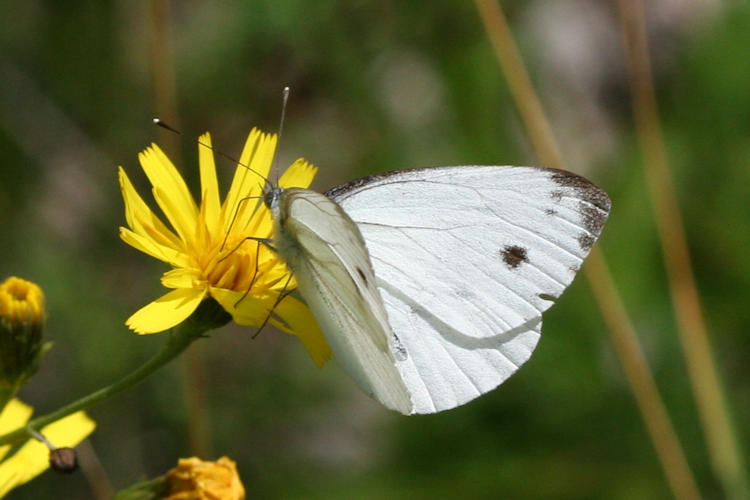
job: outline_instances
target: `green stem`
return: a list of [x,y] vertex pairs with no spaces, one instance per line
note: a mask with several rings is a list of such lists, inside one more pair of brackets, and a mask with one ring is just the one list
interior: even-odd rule
[[162,350],[137,369],[116,382],[98,390],[51,413],[34,419],[23,426],[7,434],[0,436],[0,445],[16,443],[31,436],[26,428],[38,429],[78,411],[83,410],[124,390],[138,383],[183,352],[193,341],[201,337],[208,330],[226,323],[228,316],[222,309],[218,314],[215,307],[219,305],[212,301],[204,301],[192,316],[175,328],[170,334],[169,339]]

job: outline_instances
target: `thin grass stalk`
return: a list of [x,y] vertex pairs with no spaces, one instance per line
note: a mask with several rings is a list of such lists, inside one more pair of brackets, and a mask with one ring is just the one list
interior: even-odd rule
[[95,500],[109,500],[113,498],[115,492],[107,474],[101,463],[97,454],[89,439],[80,442],[76,448],[76,452],[78,456],[78,462],[81,471],[86,478],[90,486],[92,497]]
[[[179,126],[177,106],[174,64],[171,42],[169,4],[168,0],[151,0],[149,4],[151,26],[150,51],[155,110],[158,117],[174,126]],[[191,454],[202,457],[214,456],[210,428],[210,414],[206,391],[205,347],[201,344],[184,353],[179,361],[182,369],[182,388],[187,417],[188,448]],[[159,142],[168,144],[166,149],[172,151],[171,156],[179,159],[179,139],[175,134],[167,132],[159,128],[159,133],[163,134]]]
[[660,396],[637,336],[607,265],[602,252],[594,249],[589,256],[585,274],[601,310],[615,351],[622,364],[625,373],[639,407],[645,425],[655,449],[664,469],[666,477],[675,497],[679,499],[700,499],[700,494],[663,401]]
[[643,157],[650,197],[659,236],[681,343],[712,466],[729,498],[750,498],[742,451],[736,437],[725,394],[712,352],[702,307],[693,272],[682,219],[671,176],[652,77],[643,3],[638,0],[618,0],[633,104],[635,125]]
[[[592,287],[597,304],[608,328],[615,351],[624,369],[650,437],[661,463],[671,490],[677,499],[698,499],[700,495],[698,488],[657,388],[632,324],[609,271],[604,255],[596,246],[592,251],[584,271]],[[494,49],[532,143],[542,163],[557,168],[565,168],[564,162],[541,105],[531,83],[503,13],[496,0],[474,0],[488,36]]]

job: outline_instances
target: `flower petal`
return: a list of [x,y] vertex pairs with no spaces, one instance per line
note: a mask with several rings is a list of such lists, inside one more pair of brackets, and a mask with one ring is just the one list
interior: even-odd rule
[[[265,134],[254,128],[249,134],[231,185],[225,201],[222,207],[224,220],[224,231],[233,230],[243,230],[252,219],[258,207],[262,205],[261,197],[265,179],[269,175],[278,137],[274,134]],[[258,197],[259,202],[253,202],[252,197]]]
[[[26,424],[33,412],[33,408],[17,399],[13,399],[7,403],[0,416],[0,435],[14,430]],[[4,457],[13,445],[4,445],[0,447],[0,460]]]
[[193,244],[198,217],[198,212],[181,202],[170,191],[162,189],[158,187],[153,187],[152,192],[154,198],[173,226],[181,239],[187,245]]
[[297,187],[304,188],[308,188],[312,182],[315,175],[319,169],[301,158],[296,160],[293,164],[289,166],[279,180],[279,186],[286,188]]
[[79,411],[49,425],[42,428],[42,434],[57,447],[74,447],[89,435],[96,428],[96,423],[83,412]]
[[269,299],[262,301],[250,294],[245,294],[244,292],[215,287],[211,287],[209,293],[232,317],[235,322],[240,325],[259,327],[265,319],[271,306],[273,305],[273,299]]
[[[0,497],[4,496],[7,492],[16,487],[27,482],[43,472],[49,467],[49,449],[45,444],[35,440],[29,440],[12,456],[0,465]],[[58,448],[67,447],[74,447],[93,431],[96,425],[84,412],[77,412],[47,426],[42,429],[41,433]]]
[[119,236],[124,242],[136,249],[171,265],[177,267],[182,267],[189,264],[189,259],[185,254],[172,248],[160,245],[153,240],[147,237],[139,235],[132,231],[123,227],[119,227]]
[[199,150],[199,160],[201,187],[201,209],[204,214],[205,222],[208,227],[216,227],[219,221],[220,197],[213,151],[210,133],[206,133],[198,138]]
[[118,178],[125,206],[125,212],[126,220],[130,228],[137,234],[154,239],[154,241],[162,245],[170,246],[175,249],[181,248],[181,244],[177,236],[157,217],[140,196],[135,189],[123,168],[118,166]]
[[[300,339],[317,366],[321,367],[331,356],[331,350],[309,308],[302,302],[291,296],[287,296],[274,309],[269,322],[286,333],[296,335]],[[266,318],[275,301],[269,296],[268,300],[262,301],[251,295],[236,291],[216,288],[211,288],[210,294],[233,318],[236,323],[242,325],[259,327]]]
[[301,340],[316,365],[320,367],[331,357],[331,349],[310,309],[302,302],[294,297],[289,295],[278,304],[274,311],[274,316],[278,316],[288,327],[273,318],[271,322],[284,331],[296,335]]
[[198,212],[198,208],[183,179],[179,172],[166,155],[156,144],[152,145],[139,154],[139,160],[144,171],[152,184],[154,197],[167,218],[183,241],[191,241],[195,228],[195,223]]
[[137,311],[126,321],[126,325],[137,333],[142,334],[158,333],[173,327],[185,320],[192,314],[206,295],[206,289],[175,289]]
[[163,274],[161,280],[162,285],[168,288],[176,289],[185,288],[205,288],[205,285],[201,279],[198,271],[191,268],[176,268],[168,271]]

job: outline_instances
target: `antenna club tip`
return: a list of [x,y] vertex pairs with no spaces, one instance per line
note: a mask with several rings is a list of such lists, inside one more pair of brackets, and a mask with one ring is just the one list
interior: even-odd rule
[[152,121],[154,124],[158,124],[162,122],[161,121],[158,117],[154,117],[152,120]]

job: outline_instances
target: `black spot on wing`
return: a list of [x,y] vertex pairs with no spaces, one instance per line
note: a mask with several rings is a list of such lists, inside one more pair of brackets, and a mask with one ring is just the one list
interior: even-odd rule
[[549,216],[553,216],[557,215],[558,212],[556,210],[548,208],[549,209],[545,209],[545,215]]
[[514,245],[506,245],[502,251],[501,249],[501,254],[506,265],[511,269],[516,269],[523,263],[528,261],[526,248]]

